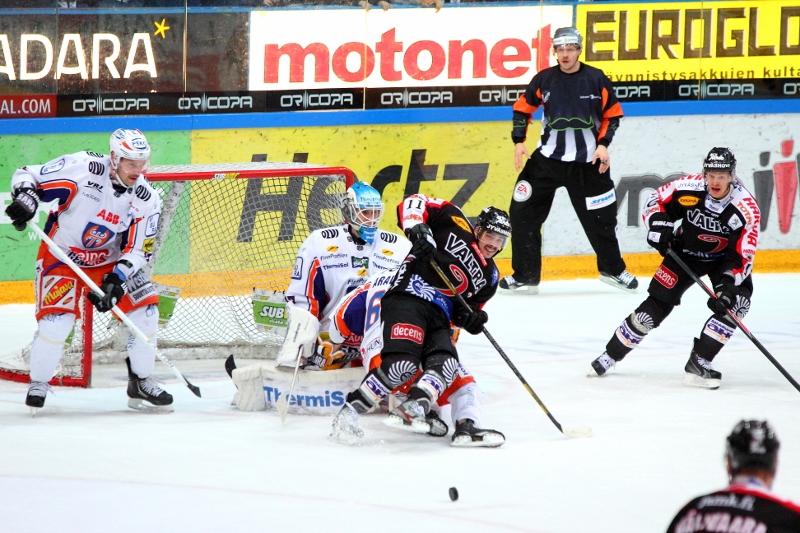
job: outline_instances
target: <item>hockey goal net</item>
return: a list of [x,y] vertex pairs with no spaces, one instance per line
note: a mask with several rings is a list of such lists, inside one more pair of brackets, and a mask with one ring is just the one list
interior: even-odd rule
[[[299,247],[311,231],[343,222],[341,204],[345,191],[355,180],[354,172],[344,167],[328,167],[303,163],[252,162],[221,164],[194,164],[151,167],[146,176],[162,197],[162,212],[147,269],[161,296],[158,341],[159,350],[171,359],[224,357],[232,353],[240,357],[259,358],[274,356],[283,339],[283,329],[258,324],[254,304],[254,294],[276,301],[287,288]],[[71,335],[59,368],[51,384],[90,387],[92,364],[121,361],[124,355],[128,329],[109,313],[96,313],[84,297],[83,313]],[[28,382],[29,347],[0,358],[0,378]]]

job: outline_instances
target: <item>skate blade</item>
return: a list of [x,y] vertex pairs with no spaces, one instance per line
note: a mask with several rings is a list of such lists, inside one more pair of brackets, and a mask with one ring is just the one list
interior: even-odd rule
[[502,436],[489,434],[483,436],[482,440],[474,440],[470,435],[462,435],[455,437],[451,443],[451,446],[456,447],[498,447],[504,444],[505,440]]
[[719,389],[721,381],[720,379],[703,378],[692,373],[687,372],[684,377],[684,384],[695,387],[704,388],[712,390]]
[[613,279],[602,276],[599,279],[600,281],[620,290],[630,293],[635,294],[638,292],[638,288],[634,289],[628,288],[628,287],[613,280]]
[[400,416],[390,414],[388,417],[383,420],[384,425],[395,428],[415,433],[426,434],[430,432],[430,425],[428,422],[424,421],[415,420],[410,423],[408,423]]
[[524,295],[529,296],[538,295],[539,291],[539,286],[531,286],[526,288],[516,289],[505,289],[497,287],[500,294],[513,295]]
[[42,408],[29,406],[30,414],[32,418],[35,418],[37,414]]
[[174,411],[173,405],[156,406],[138,398],[129,398],[127,404],[129,408],[143,412],[154,413],[170,413]]

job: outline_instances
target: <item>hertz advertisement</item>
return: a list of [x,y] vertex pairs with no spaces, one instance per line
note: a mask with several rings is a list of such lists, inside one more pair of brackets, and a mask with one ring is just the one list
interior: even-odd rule
[[708,80],[738,80],[794,78],[800,76],[800,1],[741,1],[611,4],[577,4],[577,27],[585,29],[584,61],[603,69],[613,82]]

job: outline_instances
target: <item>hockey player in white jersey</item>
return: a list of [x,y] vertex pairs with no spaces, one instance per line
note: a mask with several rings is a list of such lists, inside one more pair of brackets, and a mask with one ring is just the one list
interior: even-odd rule
[[[357,182],[347,189],[342,208],[345,224],[313,231],[301,245],[286,294],[287,304],[308,311],[320,321],[320,331],[329,331],[330,312],[343,296],[366,282],[369,276],[375,273],[397,268],[405,258],[411,247],[410,243],[404,236],[377,229],[384,211],[384,205],[377,190],[363,182]],[[354,338],[344,348],[357,349],[360,343]]]
[[[100,312],[108,312],[116,304],[155,345],[158,324],[157,293],[141,268],[150,260],[160,215],[161,204],[159,195],[142,175],[149,166],[150,147],[144,135],[138,130],[118,129],[110,137],[110,156],[87,151],[62,156],[42,165],[30,165],[17,169],[11,180],[12,202],[5,211],[17,229],[22,231],[37,212],[39,201],[54,202],[43,231],[103,290],[103,298],[89,291],[87,297]],[[32,345],[30,360],[30,385],[25,403],[32,408],[42,408],[53,377],[63,352],[63,347],[79,313],[79,300],[87,286],[72,270],[53,255],[43,242],[37,257],[35,279],[37,332]],[[128,342],[129,406],[136,409],[147,407],[163,408],[173,403],[173,398],[151,376],[154,368],[155,352],[142,341],[131,335]]]
[[[335,360],[337,352],[342,357],[339,347],[352,338],[363,338],[360,347],[360,353],[363,364],[367,372],[381,366],[381,353],[383,346],[383,324],[380,315],[382,297],[394,282],[397,271],[374,274],[366,283],[343,298],[332,312],[329,332],[330,346],[320,343],[317,356]],[[473,377],[459,361],[455,377],[452,383],[437,399],[437,410],[449,404],[451,408],[451,420],[455,428],[451,445],[458,447],[499,447],[506,441],[504,435],[499,431],[481,428],[481,407],[483,394]],[[347,444],[357,444],[364,435],[358,424],[358,412],[346,403],[334,419],[331,438],[336,441]],[[449,428],[434,409],[426,414],[427,434],[440,437],[447,435]],[[394,394],[408,395],[413,379],[406,384],[394,390]],[[453,328],[453,343],[457,340],[458,330]]]

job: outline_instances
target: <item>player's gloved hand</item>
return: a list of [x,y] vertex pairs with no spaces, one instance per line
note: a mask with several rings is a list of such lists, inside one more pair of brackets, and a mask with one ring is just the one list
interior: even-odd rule
[[425,224],[418,224],[405,231],[408,238],[412,243],[411,253],[419,260],[426,263],[430,262],[434,257],[437,246],[429,226]]
[[323,370],[327,369],[336,361],[344,357],[344,353],[339,344],[334,344],[330,339],[328,332],[321,332],[316,343],[315,352],[308,358],[304,367],[305,370]]
[[33,188],[22,188],[16,192],[12,202],[5,210],[6,215],[11,219],[14,226],[18,231],[23,231],[26,227],[26,223],[31,220],[35,216],[38,206],[38,198]]
[[488,320],[488,314],[482,310],[478,310],[466,309],[462,307],[455,316],[453,321],[455,325],[462,328],[472,335],[480,334],[483,330],[484,326]]
[[104,294],[102,297],[93,292],[91,292],[86,296],[99,312],[108,312],[119,302],[127,291],[127,287],[125,283],[116,273],[112,272],[105,275],[100,287]]
[[668,219],[666,215],[657,214],[652,216],[649,222],[649,228],[647,236],[647,240],[648,244],[659,252],[663,256],[665,256],[674,238],[674,222]]
[[728,310],[732,309],[736,302],[739,289],[735,284],[734,279],[728,275],[723,275],[720,281],[714,286],[715,298],[709,297],[708,304],[709,309],[718,314],[725,316]]

